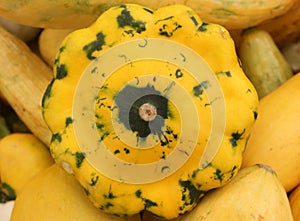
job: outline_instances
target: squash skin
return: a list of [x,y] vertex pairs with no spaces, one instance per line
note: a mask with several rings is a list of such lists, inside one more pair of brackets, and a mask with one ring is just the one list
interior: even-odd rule
[[24,190],[16,200],[11,217],[11,221],[16,221],[20,220],[27,221],[41,221],[39,220],[50,221],[54,220],[61,221],[71,220],[94,221],[141,221],[138,215],[131,217],[126,217],[122,218],[103,213],[93,206],[86,197],[81,187],[73,176],[68,174],[57,164],[54,164],[38,174],[29,182],[24,186]]
[[300,187],[299,185],[296,187],[290,192],[289,199],[290,204],[294,219],[294,221],[299,221],[300,219]]
[[[289,10],[283,14],[270,19],[268,19],[259,24],[253,26],[266,31],[271,35],[271,36],[277,46],[281,49],[291,42],[295,40],[299,37],[300,33],[300,1],[297,0]],[[231,35],[234,40],[237,47],[239,49],[244,29],[235,29],[230,31]]]
[[38,46],[41,56],[46,63],[51,67],[53,67],[56,55],[59,50],[59,48],[64,38],[73,31],[75,30],[73,29],[44,29],[39,36],[38,41]]
[[[258,102],[257,94],[253,86],[244,74],[238,62],[233,42],[226,29],[219,25],[203,23],[196,13],[186,6],[178,5],[161,8],[155,11],[138,5],[127,4],[111,8],[100,16],[96,23],[86,29],[78,30],[66,37],[62,44],[54,66],[54,78],[44,95],[43,104],[43,116],[53,135],[50,147],[54,159],[77,178],[86,191],[88,196],[95,206],[109,213],[125,216],[136,214],[145,209],[161,218],[172,219],[184,214],[191,210],[207,190],[221,186],[233,177],[241,166],[242,154],[248,133],[256,117],[255,113]],[[220,149],[213,161],[204,169],[198,169],[199,159],[203,150],[201,146],[195,149],[192,156],[183,167],[165,179],[151,183],[143,184],[132,184],[124,182],[117,182],[105,176],[94,169],[80,149],[76,141],[72,116],[72,105],[77,82],[88,64],[95,58],[114,46],[135,39],[142,39],[149,37],[168,40],[173,40],[193,49],[204,58],[216,74],[224,94],[226,106],[226,129]],[[132,27],[128,25],[120,28],[115,18],[123,14],[128,13],[132,16],[132,20],[147,24],[144,31],[137,31],[131,32]],[[95,36],[106,36],[104,45],[99,39],[97,49],[89,53],[83,50],[84,46],[89,45],[95,41]],[[180,29],[173,31],[168,38],[166,33],[161,34],[161,28],[166,24],[180,24]],[[119,76],[119,82],[130,81],[126,75]],[[113,89],[118,82],[110,85]],[[148,62],[148,68],[153,64]],[[172,18],[170,21],[164,18]]]
[[258,28],[251,28],[244,31],[242,35],[242,39],[239,48],[238,53],[241,60],[243,70],[255,87],[258,94],[259,98],[261,98],[265,96],[274,90],[293,76],[293,72],[290,66],[268,32],[262,29]]
[[[299,136],[300,130],[299,124],[294,122],[298,122],[300,115],[300,109],[298,105],[297,106],[300,94],[300,74],[297,73],[278,88],[265,97],[261,99],[258,108],[258,117],[253,127],[247,143],[243,157],[243,163],[242,167],[247,167],[259,163],[265,164],[271,166],[277,174],[287,193],[298,185],[300,181],[300,150],[299,148],[300,140]],[[288,102],[286,102],[285,98],[288,98]],[[277,111],[279,107],[281,111]]]
[[66,29],[87,27],[95,21],[98,16],[110,7],[120,4],[130,3],[143,5],[156,10],[160,7],[176,4],[183,4],[195,10],[202,17],[205,22],[216,23],[221,25],[228,29],[241,29],[253,26],[283,14],[292,7],[296,0],[265,0],[246,2],[242,0],[229,1],[201,0],[153,0],[149,1],[145,0],[117,0],[109,1],[105,0],[89,1],[66,0],[56,1],[39,0],[21,1],[13,1],[5,0],[0,2],[0,16],[7,18],[18,23],[36,27],[51,28],[62,28]]
[[0,174],[1,178],[0,185],[2,181],[2,183],[10,186],[14,191],[17,197],[21,192],[24,187],[34,176],[52,165],[54,161],[50,154],[48,147],[41,142],[37,137],[30,133],[12,133],[7,135],[0,140]]
[[238,221],[242,220],[247,221],[261,220],[286,221],[293,221],[292,213],[291,210],[286,192],[276,174],[272,168],[265,165],[255,165],[241,169],[235,177],[223,187],[211,191],[204,196],[199,204],[188,214],[175,221],[212,221],[219,220],[221,216],[223,221]]

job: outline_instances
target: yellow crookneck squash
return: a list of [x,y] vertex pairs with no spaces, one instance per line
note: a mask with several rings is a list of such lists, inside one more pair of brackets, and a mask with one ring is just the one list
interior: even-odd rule
[[191,8],[181,5],[163,7],[154,11],[139,5],[131,4],[124,4],[111,8],[101,15],[95,23],[88,28],[75,31],[66,37],[62,43],[54,63],[54,77],[45,92],[42,105],[44,118],[53,134],[50,148],[54,158],[63,168],[76,177],[95,206],[109,213],[121,216],[129,216],[145,210],[160,218],[169,219],[175,218],[190,211],[208,190],[222,186],[234,176],[241,166],[242,154],[249,131],[255,121],[258,98],[255,89],[243,72],[238,61],[233,41],[225,28],[216,24],[204,23]]

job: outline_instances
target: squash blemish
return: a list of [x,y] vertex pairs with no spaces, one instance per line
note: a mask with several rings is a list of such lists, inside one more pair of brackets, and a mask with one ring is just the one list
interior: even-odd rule
[[206,32],[207,31],[207,27],[209,24],[204,22],[200,25],[202,26],[199,26],[198,31],[202,32]]
[[220,180],[218,181],[222,182],[224,178],[224,174],[220,169],[216,169],[215,173],[213,174],[215,175],[214,178],[216,180]]
[[0,203],[6,203],[8,201],[15,200],[16,198],[16,193],[14,189],[8,184],[4,182],[3,182],[1,183],[0,184]]
[[245,128],[241,133],[237,131],[232,133],[231,136],[230,140],[229,140],[232,146],[232,147],[236,147],[237,145],[237,141],[241,139],[242,139],[243,134],[245,133]]
[[200,98],[201,100],[201,95],[203,94],[204,90],[208,88],[209,84],[209,82],[208,81],[204,81],[200,83],[200,84],[193,87],[193,95]]
[[141,33],[146,30],[146,26],[145,22],[136,20],[133,18],[130,12],[130,11],[127,10],[127,6],[126,5],[122,5],[119,7],[123,8],[122,12],[120,13],[122,14],[117,17],[117,22],[120,28],[123,28],[127,26],[133,28],[134,31],[140,34]]
[[179,29],[182,28],[182,25],[181,25],[176,22],[171,23],[173,24],[163,24],[161,28],[159,30],[159,35],[167,37],[172,37],[175,32]]
[[53,77],[52,79],[48,85],[46,89],[42,98],[42,107],[45,108],[46,108],[46,102],[51,96],[52,91],[52,87],[55,81],[55,80]]
[[81,152],[77,152],[74,154],[76,162],[76,167],[79,168],[80,168],[85,158],[85,154]]
[[72,124],[74,120],[70,117],[67,117],[65,122],[65,126],[66,128],[71,124]]
[[60,133],[56,133],[52,135],[51,142],[57,142],[61,143],[62,141],[62,135]]
[[99,51],[103,49],[101,48],[106,44],[105,39],[105,35],[101,32],[100,32],[96,34],[96,40],[91,42],[83,47],[83,51],[85,51],[86,55],[89,60],[92,60],[96,58],[96,57],[92,55],[95,51]]
[[222,72],[217,72],[216,75],[223,75],[227,77],[232,77],[232,75],[230,71],[220,71]]
[[190,182],[192,181],[186,180],[179,180],[179,186],[183,187],[182,188],[182,195],[181,200],[183,203],[182,207],[181,205],[181,210],[185,211],[185,207],[192,205],[193,205],[198,202],[200,198],[203,194],[203,192],[195,188],[195,186]]
[[99,179],[99,177],[97,174],[96,176],[94,172],[91,176],[91,179],[90,186],[95,186],[97,183]]
[[68,74],[67,68],[65,64],[59,64],[61,65],[57,65],[56,70],[56,74],[55,78],[59,80],[60,80],[66,77]]
[[175,76],[178,80],[178,78],[182,78],[184,75],[184,74],[181,69],[177,69],[175,73]]

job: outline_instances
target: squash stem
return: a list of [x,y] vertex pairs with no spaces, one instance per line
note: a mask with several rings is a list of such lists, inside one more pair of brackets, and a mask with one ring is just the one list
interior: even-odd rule
[[139,107],[139,114],[142,120],[147,121],[147,122],[151,121],[155,119],[157,115],[157,110],[155,106],[149,103],[145,103]]

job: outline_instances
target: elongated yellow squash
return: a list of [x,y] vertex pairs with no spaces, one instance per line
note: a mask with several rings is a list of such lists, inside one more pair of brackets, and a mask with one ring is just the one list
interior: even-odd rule
[[291,8],[296,0],[262,0],[246,1],[242,0],[228,1],[202,0],[141,0],[117,0],[109,1],[105,0],[89,1],[64,0],[58,1],[39,0],[19,1],[4,0],[0,2],[0,16],[7,18],[19,23],[37,27],[60,28],[75,28],[84,27],[90,25],[99,15],[110,7],[120,4],[129,3],[139,4],[153,9],[157,9],[164,6],[176,4],[184,4],[192,8],[202,17],[205,22],[210,22],[220,24],[229,29],[245,28],[256,25],[264,21],[275,17],[285,13],[290,8]]
[[291,190],[300,183],[300,135],[300,124],[298,123],[300,118],[300,108],[299,104],[300,90],[300,73],[298,73],[278,88],[268,95],[260,100],[258,111],[258,117],[253,127],[243,155],[243,163],[242,167],[247,167],[254,164],[261,163],[271,166],[276,172],[287,192]]

